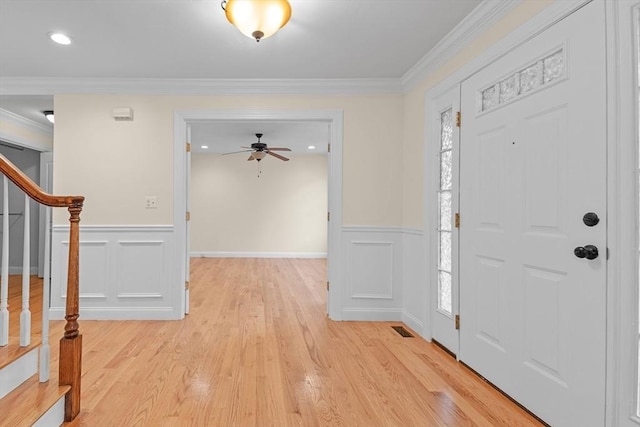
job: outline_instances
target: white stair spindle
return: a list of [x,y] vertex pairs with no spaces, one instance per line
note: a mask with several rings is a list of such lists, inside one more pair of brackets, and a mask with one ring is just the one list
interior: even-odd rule
[[8,281],[9,227],[8,189],[8,179],[5,175],[3,178],[3,204],[2,221],[3,225],[2,232],[2,254],[1,267],[0,290],[0,346],[4,346],[8,345],[9,325],[8,296]]
[[25,201],[23,218],[24,222],[23,268],[22,277],[22,309],[20,319],[20,346],[27,346],[30,344],[31,332],[31,313],[29,308],[30,290],[30,215],[29,211],[30,201],[29,197],[25,193]]
[[50,376],[50,347],[48,338],[49,332],[49,319],[50,297],[50,234],[51,212],[51,208],[41,205],[45,208],[44,261],[43,283],[42,312],[42,343],[40,349],[40,361],[39,378],[40,382],[45,382],[49,380]]

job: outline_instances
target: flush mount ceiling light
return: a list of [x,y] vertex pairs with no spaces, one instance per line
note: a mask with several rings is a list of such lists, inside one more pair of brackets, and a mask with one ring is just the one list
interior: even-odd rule
[[49,122],[54,123],[54,111],[50,110],[45,110],[47,111],[43,111],[44,116],[46,117]]
[[223,0],[221,4],[222,8],[225,12],[227,19],[245,35],[256,40],[257,42],[274,34],[289,21],[291,14],[291,6],[287,0]]
[[66,35],[62,33],[52,33],[48,35],[53,41],[59,44],[66,45],[72,44],[71,43],[71,39]]

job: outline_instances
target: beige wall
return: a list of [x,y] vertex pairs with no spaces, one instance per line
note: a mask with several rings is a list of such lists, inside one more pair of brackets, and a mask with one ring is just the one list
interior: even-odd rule
[[[423,228],[423,149],[425,128],[424,115],[425,94],[430,89],[549,5],[554,0],[532,0],[522,2],[504,18],[404,95],[292,96],[120,96],[98,95],[59,95],[55,97],[56,124],[55,129],[55,169],[54,182],[55,192],[76,193],[88,196],[82,224],[173,224],[172,202],[173,112],[179,110],[218,109],[335,109],[344,111],[343,225],[402,226],[413,228]],[[120,106],[133,107],[136,119],[132,122],[115,122],[111,116],[112,108]],[[158,210],[144,209],[144,198],[148,195],[158,196]],[[65,222],[61,215],[56,215],[56,224]]]
[[[54,192],[80,194],[87,196],[81,224],[104,225],[148,225],[173,223],[173,117],[175,111],[217,109],[344,110],[343,171],[343,224],[348,225],[396,226],[402,224],[402,133],[403,101],[401,95],[321,96],[123,96],[97,95],[56,95],[55,100],[56,122],[54,140]],[[131,122],[116,122],[111,116],[113,107],[133,107],[135,120]],[[158,209],[144,209],[144,196],[158,197]],[[55,219],[56,224],[66,223],[65,214],[57,213]]]
[[247,161],[247,155],[242,154],[223,156],[216,154],[192,154],[191,175],[191,252],[244,252],[327,253],[327,155],[288,155],[291,159],[288,163],[268,157],[259,163]]
[[423,149],[425,134],[425,97],[427,91],[481,54],[481,53],[548,6],[554,0],[528,0],[523,2],[491,28],[470,43],[455,56],[424,79],[404,96],[404,122],[403,171],[402,185],[403,193],[403,226],[411,228],[423,228],[423,211],[424,154]]

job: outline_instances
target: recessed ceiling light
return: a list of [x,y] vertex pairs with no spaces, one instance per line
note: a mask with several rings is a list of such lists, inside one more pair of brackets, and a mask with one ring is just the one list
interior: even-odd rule
[[312,150],[316,148],[315,146],[311,145],[307,147],[309,148],[308,149]]
[[53,41],[59,44],[66,45],[72,44],[71,43],[71,39],[66,35],[62,33],[51,33],[49,36]]
[[207,149],[210,148],[206,145],[202,145],[201,148],[203,149]]

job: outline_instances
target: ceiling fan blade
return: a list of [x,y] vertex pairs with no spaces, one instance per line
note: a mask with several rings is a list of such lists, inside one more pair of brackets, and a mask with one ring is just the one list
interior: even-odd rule
[[271,148],[273,147],[268,147],[267,150],[270,151],[291,151],[291,149],[289,148],[279,147]]
[[254,154],[252,153],[247,160],[248,161],[256,160],[255,159]]
[[250,148],[249,150],[245,150],[237,151],[233,152],[223,153],[220,155],[225,155],[241,153],[246,152],[252,151]]
[[288,161],[290,159],[275,153],[274,153],[270,151],[266,151],[267,153],[268,154],[275,157],[280,159],[284,161]]

